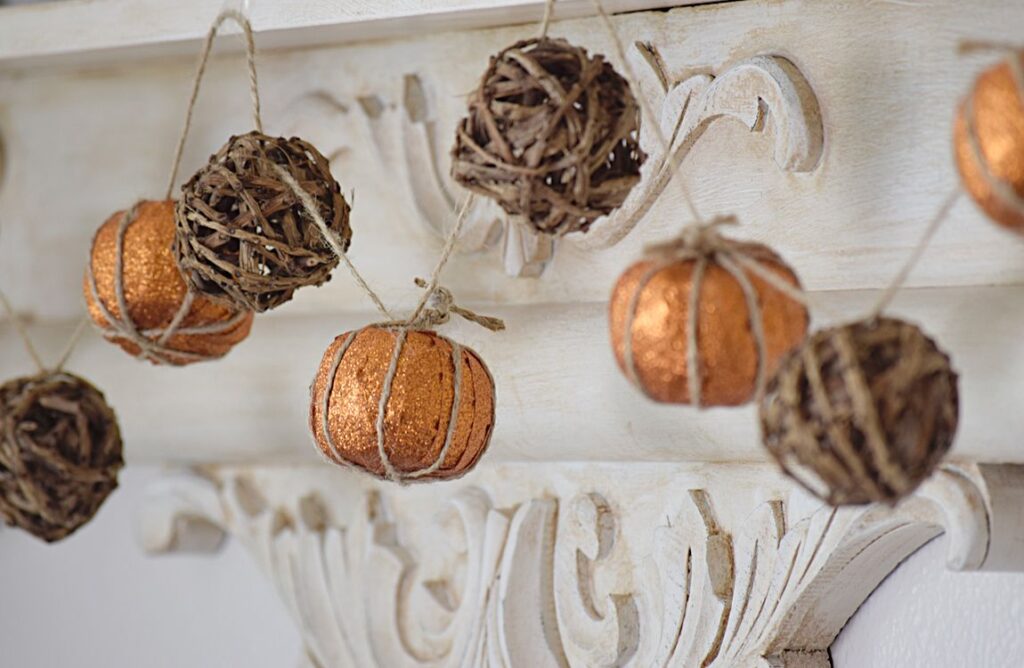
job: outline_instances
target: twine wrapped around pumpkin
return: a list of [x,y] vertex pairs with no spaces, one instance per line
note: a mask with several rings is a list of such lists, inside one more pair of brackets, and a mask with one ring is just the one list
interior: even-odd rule
[[116,212],[97,232],[94,238],[84,281],[85,300],[91,318],[106,339],[119,345],[130,354],[157,364],[182,365],[222,357],[249,334],[253,319],[252,312],[213,303],[198,295],[183,282],[170,248],[174,237],[173,201],[141,201],[126,211]]
[[1009,54],[1004,61],[982,73],[958,111],[954,128],[954,145],[956,161],[965,188],[989,217],[999,224],[1019,233],[1024,233],[1024,109],[1024,49]]
[[0,513],[6,521],[48,542],[62,539],[90,520],[117,485],[117,475],[123,465],[121,436],[114,412],[107,404],[102,393],[82,378],[61,371],[45,371],[33,376],[16,379],[0,385]]
[[646,157],[639,146],[640,109],[627,81],[600,55],[590,56],[586,50],[561,39],[542,37],[521,41],[493,56],[477,90],[470,97],[468,116],[459,123],[453,152],[452,174],[456,181],[472,191],[496,200],[506,212],[520,218],[537,232],[555,235],[586,231],[597,218],[608,214],[621,205],[640,177],[640,167]]
[[255,131],[231,138],[217,154],[184,185],[175,212],[176,227],[175,254],[183,276],[194,289],[211,300],[262,313],[290,300],[296,288],[325,283],[339,260],[289,185],[281,180],[276,169],[285,168],[313,200],[324,221],[346,251],[351,240],[350,208],[330,170],[328,160],[310,144],[297,138],[274,138]]
[[769,384],[759,410],[764,444],[787,473],[815,495],[834,505],[893,502],[912,492],[935,468],[952,445],[958,422],[957,374],[951,369],[949,358],[917,326],[894,318],[880,317],[820,331],[787,358]]
[[678,238],[647,248],[646,257],[626,270],[617,282],[608,307],[613,349],[620,367],[632,383],[655,401],[703,406],[744,404],[759,392],[783,355],[805,338],[809,319],[796,275],[772,250],[760,244],[739,242],[719,234],[718,227],[736,220],[725,216],[703,225],[688,226]]
[[500,319],[479,315],[453,304],[451,293],[417,278],[417,285],[430,289],[430,306],[417,310],[412,319],[372,325],[338,336],[325,352],[311,388],[310,428],[322,454],[334,464],[355,467],[379,478],[402,484],[458,478],[473,468],[488,447],[494,423],[495,388],[492,376],[478,353],[430,330],[448,321],[452,312],[494,332],[505,328]]

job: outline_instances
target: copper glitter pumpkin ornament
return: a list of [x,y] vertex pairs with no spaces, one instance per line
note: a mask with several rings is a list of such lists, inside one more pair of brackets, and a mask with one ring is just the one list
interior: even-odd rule
[[819,331],[785,360],[767,388],[759,409],[764,444],[787,473],[814,494],[834,505],[894,502],[910,493],[932,473],[952,444],[958,421],[958,380],[947,355],[915,325],[896,319],[881,317]]
[[117,475],[123,465],[121,436],[115,415],[100,391],[83,379],[62,371],[46,371],[34,376],[14,379],[0,386],[0,514],[8,524],[22,529],[48,542],[57,541],[72,533],[91,519],[108,496],[117,487]]
[[978,77],[970,93],[959,109],[954,128],[955,159],[965,188],[989,217],[999,224],[1024,235],[1024,51],[1018,51],[999,64],[987,70]]
[[489,444],[495,417],[495,391],[492,377],[478,354],[432,331],[385,325],[373,325],[338,336],[326,351],[311,388],[310,429],[321,451],[333,463],[359,468],[375,476],[401,483],[458,478],[473,468]]
[[597,218],[608,214],[621,205],[640,178],[640,167],[646,157],[639,145],[639,106],[627,83],[601,55],[592,55],[562,39],[542,37],[518,42],[492,57],[476,91],[470,96],[468,116],[459,123],[453,152],[452,176],[469,190],[495,200],[508,213],[518,217],[537,232],[554,235],[586,231]]
[[89,314],[106,339],[119,345],[130,354],[157,364],[180,365],[222,357],[249,334],[253,319],[251,312],[211,302],[188,288],[181,276],[171,250],[174,234],[174,202],[168,201],[142,201],[127,211],[117,212],[100,227],[93,239],[89,263],[83,283],[83,291]]
[[619,366],[629,380],[651,398],[659,402],[715,406],[733,406],[747,403],[776,367],[781,357],[805,338],[808,325],[807,308],[776,286],[785,284],[799,290],[797,275],[771,250],[760,244],[739,242],[722,236],[709,227],[688,229],[681,239],[652,247],[643,259],[626,270],[615,285],[609,304],[609,318],[613,350]]
[[263,313],[288,301],[299,287],[324,284],[339,260],[290,185],[283,180],[277,169],[283,169],[310,196],[331,233],[336,236],[339,247],[347,251],[351,237],[349,222],[350,208],[330,170],[328,160],[310,144],[297,138],[274,138],[256,131],[231,138],[183,187],[175,212],[176,232],[174,250],[180,270],[190,286],[214,302]]

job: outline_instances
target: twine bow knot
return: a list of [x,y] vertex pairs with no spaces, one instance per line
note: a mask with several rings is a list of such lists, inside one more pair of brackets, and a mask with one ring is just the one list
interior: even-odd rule
[[415,329],[429,329],[448,322],[453,313],[490,331],[501,331],[505,329],[504,321],[495,317],[481,315],[454,303],[454,298],[450,290],[440,285],[431,286],[427,281],[421,278],[416,278],[415,283],[419,288],[430,289],[427,304],[416,314],[411,318],[400,323]]

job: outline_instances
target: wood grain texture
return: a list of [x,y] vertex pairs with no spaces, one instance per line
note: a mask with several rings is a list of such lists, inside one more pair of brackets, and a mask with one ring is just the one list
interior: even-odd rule
[[[764,461],[767,455],[760,444],[754,406],[703,410],[656,404],[642,397],[617,370],[608,337],[605,303],[504,307],[487,311],[506,319],[508,331],[492,335],[473,325],[453,322],[440,331],[479,352],[495,377],[497,410],[494,435],[486,461],[587,460],[644,461]],[[307,430],[308,388],[324,350],[337,334],[373,322],[378,316],[368,313],[256,319],[251,336],[219,362],[180,369],[155,369],[131,359],[90,331],[68,367],[102,387],[121,418],[128,461],[317,461],[316,449]],[[909,290],[896,300],[894,313],[922,325],[950,354],[961,377],[961,423],[951,454],[952,458],[997,462],[1024,462],[1015,433],[1024,433],[1024,415],[1016,408],[1024,386],[1024,355],[1018,339],[1024,328],[1024,287]],[[31,371],[30,361],[21,353],[12,328],[0,328],[0,377]],[[874,291],[816,294],[839,313],[864,314],[878,295]],[[68,326],[34,327],[48,360],[57,354],[71,330]]]

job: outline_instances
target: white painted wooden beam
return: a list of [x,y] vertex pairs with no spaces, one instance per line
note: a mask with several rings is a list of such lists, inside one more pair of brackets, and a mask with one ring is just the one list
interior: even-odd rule
[[[696,411],[689,407],[655,404],[634,391],[616,367],[608,341],[605,303],[476,307],[507,319],[508,331],[494,334],[460,320],[444,327],[446,334],[478,351],[490,367],[497,383],[497,422],[489,461],[763,461],[767,457],[760,444],[754,407]],[[316,461],[318,457],[307,430],[308,388],[324,350],[335,335],[380,319],[375,313],[324,313],[313,315],[258,317],[250,337],[221,361],[182,368],[158,368],[136,361],[90,331],[69,366],[103,387],[120,416],[130,462]],[[996,462],[1024,462],[1024,453],[1014,435],[1024,433],[1024,414],[1017,407],[1024,392],[1024,351],[1019,342],[1024,326],[1024,286],[923,289],[904,291],[890,312],[920,323],[952,355],[955,369],[961,373],[961,423],[953,454],[954,458]],[[813,293],[813,301],[849,318],[866,312],[879,294],[875,290]],[[8,323],[0,329],[0,379],[32,370]],[[51,357],[58,354],[72,326],[41,325],[31,330]],[[816,327],[827,321],[820,308]]]
[[[164,0],[97,0],[0,8],[0,68],[46,65],[89,65],[108,64],[143,57],[180,55],[194,52],[216,14],[224,8],[248,6],[248,12],[262,49],[272,49],[337,44],[478,28],[538,22],[543,14],[544,0],[305,0],[301,2],[279,2],[272,0],[178,0],[169,3]],[[607,11],[614,13],[700,4],[721,0],[603,0]],[[556,19],[575,18],[595,14],[591,0],[558,0]],[[237,40],[224,40],[226,50],[240,50]]]

